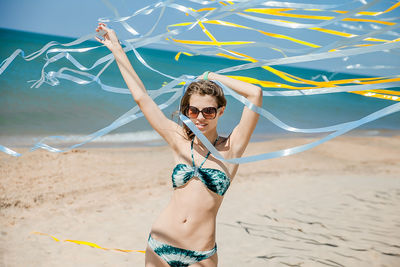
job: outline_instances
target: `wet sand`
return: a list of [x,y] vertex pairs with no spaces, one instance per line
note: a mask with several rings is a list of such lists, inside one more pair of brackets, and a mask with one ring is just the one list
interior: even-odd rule
[[[217,235],[219,266],[400,266],[400,136],[385,137],[381,136],[366,137],[344,136],[328,142],[311,150],[292,156],[242,165],[229,190],[221,207],[217,222]],[[60,154],[38,151],[15,158],[0,154],[0,266],[144,266],[144,253],[109,251],[62,241],[68,239],[92,242],[105,248],[144,250],[151,224],[168,201],[172,191],[170,177],[173,166],[171,153],[167,147],[155,147],[115,148],[83,148]],[[277,139],[267,142],[251,143],[246,154],[251,155],[306,143],[311,140],[303,138],[299,139]],[[50,237],[31,233],[35,231],[50,234],[61,240],[57,242]]]

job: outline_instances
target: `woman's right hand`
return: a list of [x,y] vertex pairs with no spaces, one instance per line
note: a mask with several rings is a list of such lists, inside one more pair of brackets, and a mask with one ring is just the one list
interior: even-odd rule
[[96,36],[95,35],[95,39],[99,42],[103,44],[112,52],[117,49],[122,47],[121,46],[120,43],[116,34],[114,30],[107,27],[106,24],[102,23],[99,23],[98,27],[96,29],[96,33],[102,30],[106,33],[103,36],[104,39],[103,40]]

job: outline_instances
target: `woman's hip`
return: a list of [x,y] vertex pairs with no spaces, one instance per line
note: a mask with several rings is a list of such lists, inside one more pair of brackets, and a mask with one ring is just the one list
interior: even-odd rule
[[[149,248],[165,262],[172,266],[188,266],[207,259],[213,256],[217,251],[217,246],[215,242],[214,247],[208,250],[195,250],[174,246],[156,239],[150,234],[148,240],[148,244]],[[211,262],[215,261],[216,255],[210,260]]]

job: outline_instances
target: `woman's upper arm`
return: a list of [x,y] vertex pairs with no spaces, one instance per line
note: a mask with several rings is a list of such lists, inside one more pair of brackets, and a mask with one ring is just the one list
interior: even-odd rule
[[162,111],[149,95],[145,94],[140,98],[136,101],[147,120],[149,122],[153,129],[157,131],[170,146],[174,148],[181,129],[181,126],[172,120],[167,118]]
[[[231,135],[232,147],[232,151],[236,157],[240,157],[244,152],[250,140],[252,134],[257,124],[260,115],[245,106],[243,110],[242,115],[240,121],[233,131]],[[246,98],[256,106],[262,106],[262,97],[263,95],[261,87],[257,87],[252,94]]]

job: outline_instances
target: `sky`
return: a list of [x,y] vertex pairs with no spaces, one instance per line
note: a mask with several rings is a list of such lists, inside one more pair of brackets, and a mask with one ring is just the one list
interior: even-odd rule
[[[73,37],[79,37],[87,34],[93,32],[97,24],[97,19],[101,17],[113,17],[114,13],[107,5],[107,1],[97,0],[70,0],[66,1],[54,0],[0,0],[0,28],[6,28],[55,35]],[[156,2],[153,0],[113,0],[113,5],[120,10],[129,11],[133,11]],[[143,16],[144,23],[147,17]],[[130,13],[123,12],[125,16]]]
[[[95,29],[99,18],[105,17],[114,18],[116,9],[119,15],[124,16],[131,15],[135,11],[148,5],[153,4],[158,1],[152,0],[67,0],[62,1],[58,0],[0,0],[0,28],[4,28],[78,38],[89,33],[93,33]],[[148,16],[144,15],[139,16],[132,20],[128,20],[131,25],[142,33],[151,29],[158,14],[155,12]],[[165,25],[177,22],[174,19],[179,17],[180,22],[192,19],[177,11],[172,9],[168,9],[160,24],[159,33],[165,32]],[[307,40],[311,38],[306,31],[294,31],[290,29],[284,29],[280,27],[276,29],[278,33],[296,37],[296,33],[301,38]],[[393,60],[393,56],[387,54],[380,57],[380,65],[390,65],[400,67],[400,60]],[[346,5],[342,9],[349,10],[358,7],[363,3],[372,2],[364,0],[348,0]],[[333,0],[315,1],[297,0],[285,1],[288,2],[330,4],[338,4],[338,2]],[[117,23],[111,24],[116,30],[119,35],[120,39],[131,38],[133,36],[123,35],[128,33]],[[397,1],[391,0],[385,0],[368,10],[381,10]],[[236,37],[228,30],[224,30],[217,33],[218,38],[228,40]],[[361,60],[357,59],[354,63],[360,63],[365,65],[374,64],[374,58],[361,56]],[[169,50],[179,50],[172,47],[160,44],[153,47]],[[319,42],[323,43],[328,41],[327,35],[321,34],[318,38]],[[259,28],[267,29],[272,31],[275,29],[270,25],[258,25]],[[189,39],[196,39],[203,32],[193,32]],[[252,34],[248,31],[241,34],[240,38],[245,39],[247,38],[246,34]],[[400,7],[391,14],[396,15],[399,19]],[[183,1],[188,6],[192,6],[195,4],[189,1]],[[283,40],[275,39],[272,41],[278,45]],[[259,40],[265,41],[265,36],[258,35]],[[235,20],[240,21],[241,18],[235,16]],[[112,2],[112,6],[108,5]]]
[[[116,9],[119,15],[124,16],[131,15],[134,11],[159,1],[156,0],[65,0],[0,0],[0,28],[5,28],[70,37],[79,37],[94,31],[98,18],[107,17],[113,18],[115,14],[113,8]],[[132,22],[137,24],[132,27],[140,27],[144,25],[152,25],[156,16],[152,16],[155,12],[149,16],[139,16],[140,20]],[[347,0],[342,3],[347,3],[338,9],[350,10],[358,7],[367,0]],[[281,0],[285,2],[312,3],[319,4],[339,4],[334,0],[313,1],[307,0]],[[384,0],[367,10],[381,10],[397,1],[394,0]],[[172,9],[168,9],[163,18],[167,18],[165,22],[177,22],[172,19],[177,13]],[[196,6],[193,2],[187,1],[173,1],[189,6]],[[400,8],[394,11],[399,18],[400,12]],[[283,27],[278,30],[285,32]],[[271,27],[271,25],[264,25],[266,27]],[[236,19],[241,19],[235,16]]]

